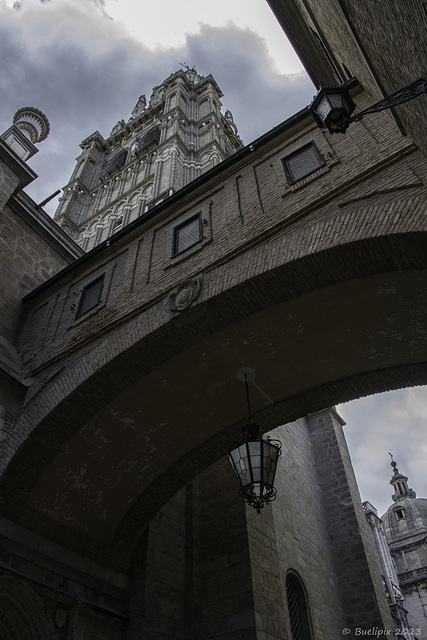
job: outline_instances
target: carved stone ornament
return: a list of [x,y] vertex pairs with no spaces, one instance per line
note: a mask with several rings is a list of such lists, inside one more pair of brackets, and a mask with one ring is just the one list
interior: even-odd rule
[[119,120],[116,125],[115,125],[111,131],[110,135],[113,135],[122,129],[126,124],[124,120],[122,119],[123,120]]
[[186,280],[176,287],[174,291],[169,294],[169,306],[171,311],[176,312],[180,312],[188,308],[199,296],[201,289],[201,277],[197,277],[190,280]]

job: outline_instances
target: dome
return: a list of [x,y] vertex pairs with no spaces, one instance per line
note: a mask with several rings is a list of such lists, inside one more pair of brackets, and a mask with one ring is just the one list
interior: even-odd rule
[[386,512],[382,517],[386,536],[391,548],[419,542],[427,537],[427,499],[422,498],[404,497],[397,500]]
[[394,494],[391,496],[394,502],[382,517],[386,537],[391,550],[396,549],[419,542],[427,538],[427,499],[421,498],[416,499],[416,494],[414,490],[408,486],[408,477],[398,471],[397,465],[392,456],[392,460],[391,465],[393,469],[393,474],[390,483],[394,489]]

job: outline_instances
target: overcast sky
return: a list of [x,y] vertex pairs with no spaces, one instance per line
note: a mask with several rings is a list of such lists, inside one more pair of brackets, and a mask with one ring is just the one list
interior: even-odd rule
[[[11,126],[14,113],[22,106],[35,106],[46,114],[52,126],[47,140],[39,145],[39,153],[28,162],[40,176],[26,191],[39,202],[67,183],[80,150],[79,143],[96,129],[106,138],[118,120],[127,120],[140,94],[145,93],[148,99],[153,88],[186,63],[203,75],[212,74],[223,91],[223,111],[231,109],[242,139],[247,144],[307,105],[316,92],[274,18],[266,2],[262,0],[157,0],[0,0],[0,132]],[[427,392],[425,387],[371,397],[337,407],[347,423],[345,430],[363,499],[369,499],[382,514],[391,503],[389,481],[391,474],[389,451],[394,454],[401,472],[408,474],[410,484],[420,497],[427,497],[425,471],[427,460]],[[54,200],[46,209],[52,215],[57,205]]]

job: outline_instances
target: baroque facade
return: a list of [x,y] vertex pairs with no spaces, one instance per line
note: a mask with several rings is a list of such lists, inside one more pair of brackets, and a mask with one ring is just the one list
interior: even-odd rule
[[408,630],[407,637],[427,637],[427,499],[417,498],[414,490],[408,486],[408,477],[398,471],[396,462],[392,460],[393,473],[390,483],[394,490],[392,497],[393,503],[383,516],[379,517],[375,508],[370,502],[364,502],[365,514],[370,525],[377,557],[390,608],[397,627]]
[[[156,88],[148,106],[141,95],[128,122],[119,121],[106,141],[97,132],[82,143],[82,153],[53,222],[22,190],[35,176],[26,162],[49,130],[47,118],[36,109],[19,110],[13,126],[0,138],[1,180],[0,184],[3,312],[1,317],[0,586],[0,636],[8,640],[318,640],[396,631],[396,614],[404,615],[395,578],[389,585],[397,601],[388,601],[338,415],[331,405],[360,395],[427,381],[425,344],[426,272],[425,212],[427,163],[415,137],[403,136],[401,122],[385,113],[341,137],[317,129],[307,108],[244,148],[230,114],[220,115],[220,91],[212,77],[180,70]],[[322,3],[299,2],[280,3],[279,17],[304,55],[313,76],[346,82],[359,109],[370,104],[375,93],[348,76],[367,77],[373,72],[351,38],[340,60],[341,39],[351,16],[335,12],[331,30]],[[226,454],[239,438],[245,415],[242,385],[236,373],[249,365],[256,372],[250,395],[256,421],[284,443],[277,476],[277,500],[257,514],[240,501]],[[319,58],[319,37],[325,48],[328,55]],[[310,32],[315,19],[318,39]]]

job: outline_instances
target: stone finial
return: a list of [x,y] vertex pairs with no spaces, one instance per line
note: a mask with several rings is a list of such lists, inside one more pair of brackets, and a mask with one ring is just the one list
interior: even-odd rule
[[122,119],[123,120],[119,120],[113,128],[110,133],[110,136],[113,135],[125,127],[126,125],[125,121]]
[[147,104],[146,98],[144,94],[142,94],[139,98],[137,103],[133,109],[131,114],[130,119],[131,120],[136,118],[143,113],[146,108],[146,104]]
[[33,144],[39,143],[47,138],[50,130],[50,124],[45,114],[37,108],[31,107],[23,107],[16,112],[13,119],[13,124],[27,136]]

